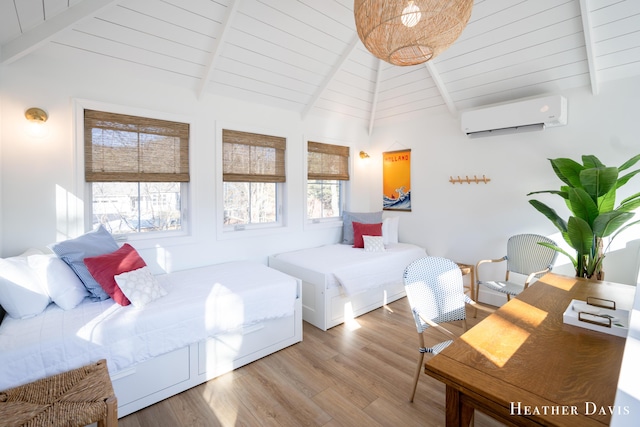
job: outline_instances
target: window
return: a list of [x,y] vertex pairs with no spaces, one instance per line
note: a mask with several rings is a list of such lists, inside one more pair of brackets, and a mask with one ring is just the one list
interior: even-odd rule
[[272,225],[280,221],[279,213],[280,197],[282,186],[286,179],[285,172],[285,160],[286,138],[223,129],[222,136],[223,150],[223,187],[224,225],[239,228],[243,228],[248,225],[268,224]]
[[307,191],[307,218],[313,221],[318,221],[324,219],[341,217],[343,202],[343,183],[349,180],[348,164],[349,160],[349,147],[316,142],[308,141],[308,165],[307,170],[308,174]]
[[182,214],[186,184],[189,180],[189,124],[85,109],[84,114],[84,131],[85,181],[91,185],[92,211],[92,227],[102,224],[113,234],[122,234],[155,231],[171,231],[182,230]]

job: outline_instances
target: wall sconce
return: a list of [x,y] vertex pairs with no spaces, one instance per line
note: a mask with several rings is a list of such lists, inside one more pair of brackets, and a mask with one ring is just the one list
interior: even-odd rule
[[28,128],[28,133],[35,137],[42,137],[46,135],[46,129],[45,124],[48,119],[48,115],[43,109],[37,108],[29,108],[25,113],[25,118],[29,121]]
[[370,157],[371,156],[367,153],[363,151],[360,151],[359,155],[361,159],[365,159]]

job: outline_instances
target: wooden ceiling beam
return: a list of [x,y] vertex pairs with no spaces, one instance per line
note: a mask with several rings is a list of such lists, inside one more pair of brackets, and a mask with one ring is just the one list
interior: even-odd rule
[[433,80],[440,94],[448,108],[451,114],[457,118],[458,112],[454,102],[447,89],[435,65],[432,61],[426,61],[425,65]]
[[341,69],[354,50],[359,40],[358,34],[355,34],[351,41],[339,59],[334,65],[330,72],[326,75],[321,85],[317,89],[311,100],[304,108],[301,114],[302,119],[304,120],[308,114],[335,76]]
[[376,113],[379,90],[382,72],[382,60],[378,60],[377,63],[376,79],[370,115],[369,124],[369,130],[368,134],[371,136],[375,120],[375,113]]
[[81,20],[87,19],[96,15],[101,11],[119,2],[119,0],[83,0],[55,16],[46,20],[41,24],[17,38],[6,43],[0,47],[0,63],[7,64],[11,63],[25,56],[34,51],[49,41],[59,33],[66,30]]
[[591,86],[592,94],[597,95],[599,91],[599,85],[597,71],[595,64],[594,44],[592,34],[592,29],[588,4],[588,0],[580,0],[580,8],[582,20],[585,43]]
[[219,57],[222,45],[228,36],[234,18],[237,12],[241,0],[231,0],[229,5],[227,7],[227,12],[224,20],[222,24],[222,30],[219,36],[215,40],[213,49],[207,63],[204,73],[200,81],[197,93],[198,98],[201,99],[204,93],[215,68]]

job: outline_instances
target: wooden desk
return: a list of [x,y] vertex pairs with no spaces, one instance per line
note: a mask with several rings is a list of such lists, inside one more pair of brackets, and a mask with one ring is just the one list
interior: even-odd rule
[[631,308],[636,287],[605,282],[593,282],[549,273],[459,338],[443,352],[426,362],[424,372],[446,384],[446,426],[468,426],[475,408],[508,425],[608,426],[611,416],[606,408],[614,403],[625,339],[563,323],[562,314],[572,299],[584,299],[588,296],[614,299],[622,310]]

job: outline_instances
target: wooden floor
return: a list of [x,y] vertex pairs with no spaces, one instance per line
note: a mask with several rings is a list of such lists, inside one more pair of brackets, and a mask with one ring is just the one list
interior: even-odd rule
[[[420,379],[415,400],[412,404],[408,398],[417,357],[417,333],[406,302],[404,298],[389,305],[357,318],[352,324],[343,324],[324,332],[304,322],[303,341],[220,377],[120,419],[119,427],[254,426],[444,426],[444,385],[423,374]],[[478,427],[501,426],[497,422],[477,412],[475,422]],[[479,311],[476,319],[468,317],[469,328],[486,315]],[[461,333],[459,326],[455,331]]]

